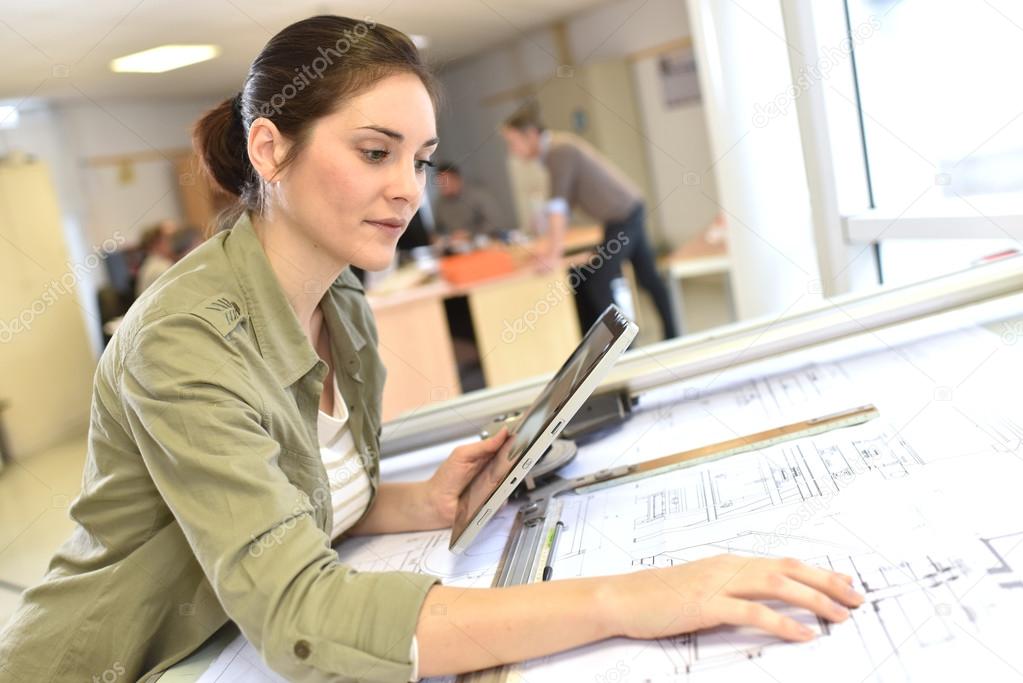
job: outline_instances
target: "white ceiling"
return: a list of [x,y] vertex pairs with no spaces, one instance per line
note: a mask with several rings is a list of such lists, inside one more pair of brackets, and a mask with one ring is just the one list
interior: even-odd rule
[[[441,64],[488,49],[532,29],[601,3],[607,0],[348,0],[295,2],[259,0],[98,0],[74,4],[67,0],[0,0],[0,87],[0,99],[92,99],[154,97],[193,98],[222,96],[241,87],[249,63],[269,37],[291,22],[316,14],[332,13],[365,18],[429,37],[427,54],[434,64]],[[213,43],[223,48],[220,58],[162,74],[112,74],[107,66],[113,58],[167,43]]]

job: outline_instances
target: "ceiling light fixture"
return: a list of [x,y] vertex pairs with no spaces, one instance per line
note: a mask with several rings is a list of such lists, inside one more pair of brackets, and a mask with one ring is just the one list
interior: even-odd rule
[[180,45],[172,44],[157,47],[120,57],[111,61],[110,66],[112,71],[120,73],[161,73],[176,69],[215,58],[220,54],[220,47],[213,45]]

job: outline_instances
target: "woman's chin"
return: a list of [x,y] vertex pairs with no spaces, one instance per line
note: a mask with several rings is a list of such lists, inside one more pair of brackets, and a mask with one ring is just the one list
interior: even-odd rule
[[366,271],[375,272],[384,270],[391,266],[394,260],[395,251],[393,248],[388,250],[382,250],[378,253],[368,253],[364,252],[358,255],[357,261],[352,264]]

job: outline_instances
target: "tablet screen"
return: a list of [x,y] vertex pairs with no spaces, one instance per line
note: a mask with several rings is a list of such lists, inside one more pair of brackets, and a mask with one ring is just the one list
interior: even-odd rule
[[518,422],[512,435],[488,464],[475,477],[460,498],[452,537],[457,538],[507,476],[514,469],[533,443],[550,428],[550,423],[622,332],[614,316],[605,314],[588,332],[586,336]]

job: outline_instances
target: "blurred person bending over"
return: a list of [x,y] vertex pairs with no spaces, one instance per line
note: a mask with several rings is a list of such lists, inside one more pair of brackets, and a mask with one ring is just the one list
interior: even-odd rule
[[502,130],[509,152],[522,160],[541,160],[550,176],[550,198],[546,210],[550,250],[541,256],[542,267],[552,268],[562,256],[564,238],[571,209],[578,207],[605,226],[599,267],[579,267],[580,281],[576,291],[583,330],[588,329],[613,300],[612,283],[622,276],[622,260],[631,261],[639,286],[651,295],[661,321],[665,339],[678,336],[667,288],[657,272],[655,259],[645,231],[645,207],[640,191],[616,166],[584,140],[570,133],[548,131],[533,108],[524,108],[506,120]]

